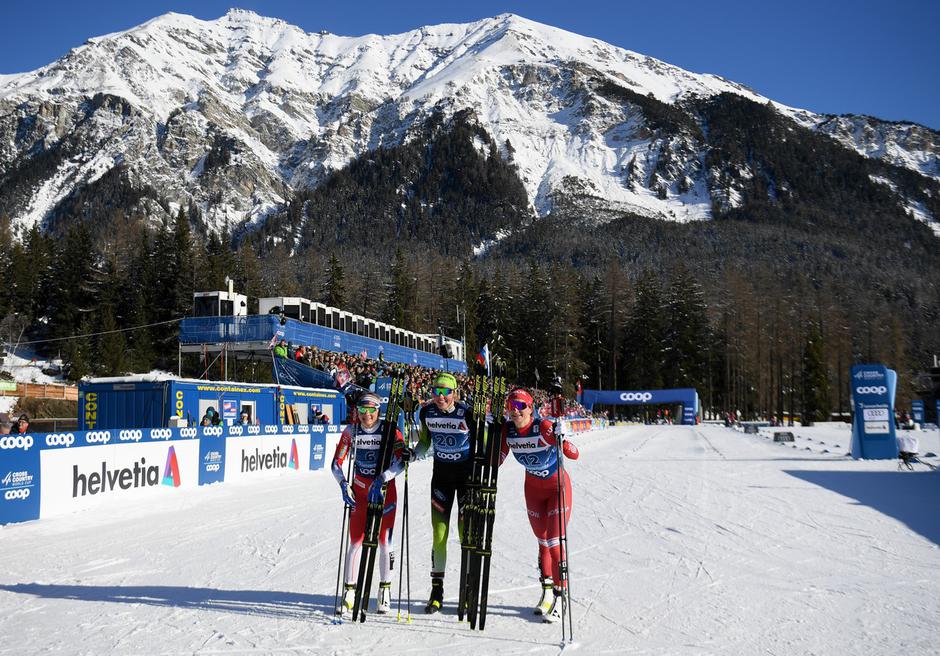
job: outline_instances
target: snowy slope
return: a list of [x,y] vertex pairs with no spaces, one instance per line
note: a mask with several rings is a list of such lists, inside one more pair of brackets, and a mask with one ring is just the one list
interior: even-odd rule
[[[940,492],[940,473],[897,473],[894,462],[856,461],[813,447],[776,446],[765,438],[719,427],[621,427],[578,437],[582,458],[570,466],[574,482],[574,510],[570,535],[576,645],[583,654],[936,654],[936,619],[940,613],[940,518],[928,509]],[[207,654],[211,653],[426,654],[558,654],[559,627],[538,623],[528,610],[537,597],[536,550],[522,503],[522,469],[510,461],[501,471],[489,620],[485,632],[472,632],[453,615],[456,539],[451,540],[446,612],[432,619],[415,613],[411,625],[373,616],[363,625],[330,623],[339,541],[340,503],[335,483],[326,471],[200,489],[144,507],[99,508],[77,515],[0,528],[0,625],[2,654]],[[411,471],[412,597],[422,602],[427,592],[430,463],[418,463]],[[799,435],[832,440],[832,428],[797,429]],[[936,431],[920,433],[922,448],[940,452]]]
[[[12,216],[24,228],[44,220],[75,186],[90,183],[118,164],[128,167],[134,183],[156,187],[182,202],[197,201],[211,226],[261,219],[288,200],[293,190],[314,185],[357,155],[377,147],[401,142],[432,113],[470,109],[499,145],[509,143],[533,208],[543,216],[569,196],[612,210],[625,210],[680,221],[707,219],[712,211],[702,148],[689,134],[660,134],[650,126],[641,111],[596,92],[604,82],[671,104],[730,91],[764,104],[771,101],[738,84],[710,75],[696,74],[628,50],[509,14],[470,23],[431,26],[396,35],[339,36],[327,33],[306,33],[288,23],[237,9],[216,20],[204,21],[180,14],[166,14],[127,31],[94,38],[61,59],[37,71],[0,78],[0,166],[18,166],[37,152],[62,144],[64,152],[56,169],[22,191]],[[884,156],[935,178],[940,177],[932,131],[922,129],[927,138],[896,145],[891,134],[882,151],[845,141],[872,156]],[[205,170],[208,154],[222,142],[230,143],[232,159],[223,170]],[[827,118],[772,102],[776,108],[807,127],[819,128]]]

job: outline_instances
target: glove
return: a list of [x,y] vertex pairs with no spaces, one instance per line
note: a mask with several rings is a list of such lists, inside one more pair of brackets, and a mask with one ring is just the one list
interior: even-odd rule
[[407,446],[403,446],[401,452],[401,461],[404,463],[409,463],[415,461],[415,449]]
[[344,502],[351,510],[355,510],[355,502],[353,492],[349,489],[349,485],[347,481],[344,481],[340,484],[342,497]]
[[368,501],[372,504],[380,504],[384,503],[384,494],[382,490],[384,483],[383,479],[381,477],[377,477],[370,487],[368,494]]
[[564,441],[565,431],[564,422],[559,419],[554,422],[553,428],[553,432],[557,440]]

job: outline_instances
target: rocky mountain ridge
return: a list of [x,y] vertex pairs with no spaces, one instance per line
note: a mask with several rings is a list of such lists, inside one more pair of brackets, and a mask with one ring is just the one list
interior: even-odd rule
[[940,218],[931,209],[940,185],[940,134],[926,127],[859,116],[824,116],[778,104],[743,86],[715,76],[695,74],[627,50],[508,14],[471,23],[430,26],[397,35],[348,37],[306,32],[285,22],[234,9],[214,22],[168,13],[133,29],[92,39],[51,64],[31,73],[0,77],[0,204],[20,235],[35,224],[54,229],[59,218],[78,214],[91,219],[110,208],[158,220],[182,206],[197,207],[207,230],[250,229],[283,210],[299,191],[313,188],[363,154],[418,138],[430,117],[469,113],[496,145],[497,155],[515,166],[534,217],[567,212],[598,224],[625,213],[682,222],[708,219],[739,206],[755,170],[746,160],[716,163],[701,103],[728,94],[768,107],[795,130],[805,128],[831,137],[847,148],[886,165],[869,177],[895,195],[898,207],[940,234]]

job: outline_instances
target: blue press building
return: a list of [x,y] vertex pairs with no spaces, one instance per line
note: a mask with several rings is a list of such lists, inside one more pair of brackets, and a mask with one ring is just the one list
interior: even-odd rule
[[315,424],[325,414],[333,425],[345,421],[347,408],[344,396],[329,373],[286,359],[276,359],[271,384],[237,382],[239,363],[252,360],[272,361],[272,344],[283,339],[295,348],[302,345],[335,352],[344,352],[397,363],[466,373],[463,342],[444,336],[419,334],[301,298],[281,297],[259,299],[260,315],[247,315],[247,298],[233,291],[230,284],[228,291],[194,293],[194,316],[182,319],[179,331],[179,352],[204,355],[207,379],[188,379],[163,373],[94,379],[79,384],[79,430],[120,429],[196,426],[207,413],[224,426],[237,425],[243,411],[248,413],[250,423],[271,426]]
[[461,341],[446,336],[415,333],[382,322],[301,298],[293,297],[272,297],[259,299],[259,315],[247,315],[245,297],[229,292],[199,292],[194,305],[194,316],[183,319],[180,325],[180,353],[220,353],[222,357],[246,357],[250,354],[263,355],[269,352],[272,339],[284,339],[294,347],[302,345],[330,351],[365,355],[370,358],[449,371],[466,372],[464,345]]

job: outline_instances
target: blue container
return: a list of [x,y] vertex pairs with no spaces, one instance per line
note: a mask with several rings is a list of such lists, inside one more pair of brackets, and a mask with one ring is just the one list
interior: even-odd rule
[[346,412],[344,396],[336,390],[316,389],[223,381],[208,381],[145,375],[95,379],[79,384],[78,422],[80,430],[165,427],[183,421],[190,426],[198,425],[209,409],[217,413],[223,426],[238,424],[242,410],[248,410],[251,423],[269,425],[313,423],[314,410],[319,409],[330,417],[331,423],[337,423],[345,417]]

